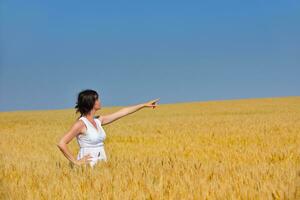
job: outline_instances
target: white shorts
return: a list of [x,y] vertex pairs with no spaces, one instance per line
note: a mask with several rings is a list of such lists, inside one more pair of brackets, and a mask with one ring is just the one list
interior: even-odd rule
[[100,146],[102,147],[81,147],[78,154],[77,159],[78,160],[80,159],[86,155],[90,154],[92,157],[91,162],[89,163],[91,167],[92,167],[97,164],[97,163],[99,160],[103,160],[103,161],[107,162],[107,159],[106,154],[104,148],[104,146]]

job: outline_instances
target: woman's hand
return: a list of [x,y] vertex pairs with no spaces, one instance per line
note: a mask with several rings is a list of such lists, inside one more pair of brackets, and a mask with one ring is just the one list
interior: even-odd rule
[[92,161],[92,159],[91,161],[92,157],[89,153],[88,155],[86,155],[79,160],[76,161],[75,164],[76,165],[80,166],[81,165],[87,164]]
[[158,102],[160,98],[154,100],[152,100],[144,104],[144,107],[153,107],[153,110],[157,105],[157,100]]

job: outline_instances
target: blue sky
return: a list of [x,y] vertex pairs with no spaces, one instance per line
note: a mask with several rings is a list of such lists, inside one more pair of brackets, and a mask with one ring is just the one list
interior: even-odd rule
[[299,96],[300,74],[300,5],[299,1],[261,1],[256,0],[248,1],[122,1],[25,1],[1,0],[0,8],[0,111],[55,109],[74,108],[78,92],[84,89],[93,89],[99,92],[103,106],[124,106],[137,104],[160,97],[160,104],[168,103],[232,99],[290,96]]

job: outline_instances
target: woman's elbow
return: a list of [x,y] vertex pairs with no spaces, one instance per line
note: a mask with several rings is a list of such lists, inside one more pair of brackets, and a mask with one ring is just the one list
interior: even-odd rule
[[64,141],[59,141],[56,145],[59,149],[63,149],[66,144]]

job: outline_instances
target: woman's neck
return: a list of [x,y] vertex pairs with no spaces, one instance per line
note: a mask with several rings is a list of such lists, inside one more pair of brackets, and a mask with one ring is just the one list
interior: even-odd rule
[[92,110],[92,111],[84,116],[85,117],[91,121],[93,121],[94,117],[96,111],[94,110]]

